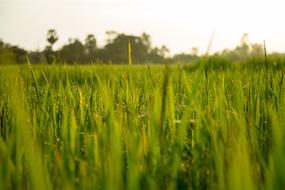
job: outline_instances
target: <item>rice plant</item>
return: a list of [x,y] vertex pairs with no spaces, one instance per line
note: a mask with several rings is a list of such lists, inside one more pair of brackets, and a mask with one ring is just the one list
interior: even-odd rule
[[[184,65],[132,65],[130,43],[129,46],[129,66],[73,66],[59,65],[47,66],[43,65],[33,66],[6,66],[0,68],[0,189],[164,189],[283,189],[285,185],[285,151],[283,71],[270,69],[254,69],[238,67],[216,70],[201,68],[193,71]],[[208,62],[206,68],[211,68]]]

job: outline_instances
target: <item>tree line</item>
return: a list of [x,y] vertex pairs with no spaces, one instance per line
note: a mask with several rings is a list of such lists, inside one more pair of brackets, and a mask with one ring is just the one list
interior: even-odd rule
[[27,54],[32,63],[49,63],[47,64],[57,63],[76,64],[74,63],[85,64],[107,63],[124,64],[128,62],[128,45],[130,44],[132,51],[132,59],[135,64],[152,63],[163,63],[166,59],[166,55],[169,51],[166,46],[158,47],[152,47],[150,35],[143,32],[141,36],[127,35],[123,33],[118,33],[114,31],[110,31],[106,32],[107,38],[107,42],[105,46],[100,49],[97,45],[97,40],[93,34],[88,34],[83,42],[76,38],[72,39],[69,39],[67,43],[57,50],[54,50],[54,44],[59,40],[56,30],[50,29],[47,33],[47,42],[48,44],[43,51],[31,51],[29,52],[21,48],[7,44],[0,40],[0,63],[24,63]]
[[[59,38],[55,29],[50,29],[47,33],[47,45],[43,51],[28,51],[17,46],[8,44],[0,40],[0,64],[21,64],[26,63],[26,55],[29,58],[31,63],[38,64],[45,63],[50,64],[55,63],[76,64],[128,64],[128,59],[129,47],[131,47],[131,54],[133,63],[137,64],[154,63],[158,64],[167,62],[172,63],[192,63],[199,62],[200,58],[198,54],[199,50],[196,48],[192,48],[191,52],[177,54],[171,57],[167,56],[170,50],[165,46],[159,47],[153,47],[152,44],[150,35],[143,33],[140,36],[130,35],[113,31],[106,31],[107,38],[107,42],[105,46],[101,48],[97,46],[97,40],[93,34],[88,34],[83,42],[76,38],[72,39],[69,39],[67,43],[57,50],[54,50],[54,46]],[[231,62],[240,62],[252,57],[262,56],[264,51],[262,44],[256,44],[258,43],[250,44],[248,41],[248,35],[244,34],[241,38],[240,43],[233,49],[227,49],[214,54],[213,56],[219,56]]]

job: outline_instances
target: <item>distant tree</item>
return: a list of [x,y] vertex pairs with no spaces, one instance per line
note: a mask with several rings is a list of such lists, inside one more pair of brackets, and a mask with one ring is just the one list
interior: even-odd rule
[[0,48],[3,48],[4,47],[4,43],[0,38]]
[[241,38],[240,41],[239,45],[234,48],[233,50],[227,49],[223,50],[221,54],[222,55],[228,60],[232,62],[241,62],[247,60],[250,55],[250,47],[249,38],[247,33],[244,33]]
[[88,34],[85,40],[85,47],[86,61],[90,63],[94,61],[96,58],[96,54],[97,44],[96,39],[93,34],[89,34],[89,36]]
[[113,40],[119,35],[116,31],[110,30],[111,31],[106,31],[107,40],[106,38],[107,45],[108,44],[114,43],[113,42]]
[[248,46],[249,42],[249,37],[248,33],[244,33],[241,38],[240,41],[240,46]]
[[50,45],[46,47],[44,51],[45,56],[47,61],[49,64],[53,62],[54,61],[56,57],[55,56],[55,52],[53,50],[53,46],[58,39],[58,36],[55,30],[56,29],[52,29],[48,30],[47,36],[47,40],[49,44]]
[[234,51],[235,51],[235,53],[239,60],[244,60],[248,58],[250,49],[249,42],[249,37],[247,33],[244,33],[241,38],[240,43],[241,44],[237,46]]
[[85,44],[86,50],[89,52],[87,53],[91,53],[95,51],[97,47],[97,43],[95,38],[93,34],[89,34],[89,36],[88,34],[85,40]]
[[255,57],[259,57],[263,56],[264,53],[263,46],[262,44],[255,43],[250,45],[251,48],[250,55]]
[[152,49],[148,56],[148,60],[152,63],[163,63],[164,59],[164,58],[161,54],[161,50],[158,48],[156,47]]
[[116,38],[111,41],[107,44],[106,45],[104,49],[105,50],[107,55],[108,55],[108,60],[106,61],[110,61],[114,63],[127,63],[128,61],[128,46],[129,42],[130,42],[132,50],[133,60],[134,63],[145,63],[147,59],[148,55],[148,47],[144,45],[144,44],[141,38],[133,35],[118,34]]
[[17,63],[21,64],[26,62],[26,58],[27,52],[23,49],[17,46],[12,46],[10,47],[13,52],[13,55],[14,53],[16,63]]
[[143,32],[140,36],[131,35],[127,35],[122,33],[118,33],[114,31],[106,31],[107,39],[107,44],[101,49],[96,49],[96,60],[100,60],[106,63],[110,62],[115,63],[128,64],[129,43],[130,44],[132,55],[132,61],[134,64],[151,63],[161,63],[164,61],[164,57],[170,52],[166,46],[162,46],[161,48],[152,48],[151,43],[151,36]]
[[143,44],[147,49],[148,50],[148,54],[151,50],[151,39],[150,35],[146,34],[147,33],[142,33],[142,35],[140,37]]
[[26,62],[25,56],[27,55],[27,51],[17,46],[13,45],[14,46],[4,43],[4,42],[0,40],[0,64],[21,64]]
[[5,65],[9,64],[13,64],[17,62],[15,62],[16,58],[16,57],[11,48],[7,46],[2,42],[0,45],[1,45],[0,50],[0,65],[6,64]]
[[43,52],[43,53],[45,57],[46,62],[49,64],[51,64],[55,59],[55,53],[52,51],[51,46],[46,46]]
[[196,55],[197,56],[199,52],[199,49],[197,47],[193,47],[191,50],[191,55]]
[[62,60],[63,61],[67,63],[86,63],[85,52],[85,48],[83,44],[77,39],[70,39],[69,42],[69,44],[63,46],[59,51],[60,56]]
[[54,29],[50,29],[47,34],[47,40],[49,43],[52,50],[54,44],[58,39],[58,37],[56,31]]
[[199,60],[199,56],[195,55],[191,54],[193,53],[189,54],[181,53],[182,54],[177,54],[173,56],[172,61],[174,63],[187,63],[185,64],[193,63],[197,62]]
[[44,63],[45,61],[45,57],[44,52],[42,52],[38,50],[34,51],[29,52],[29,58],[31,63],[40,64],[40,63]]
[[164,44],[159,50],[159,55],[163,57],[164,59],[170,51]]

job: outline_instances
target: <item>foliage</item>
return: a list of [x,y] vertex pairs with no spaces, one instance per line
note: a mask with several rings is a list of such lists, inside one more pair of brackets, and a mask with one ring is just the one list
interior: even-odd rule
[[199,56],[195,54],[188,54],[183,53],[175,55],[174,55],[172,59],[172,62],[175,63],[182,63],[186,64],[185,63],[189,64],[197,62],[199,60]]
[[[69,41],[57,50],[53,50],[53,46],[59,39],[56,30],[52,29],[47,32],[47,40],[49,44],[43,51],[33,51],[29,52],[16,46],[12,46],[3,42],[0,39],[0,64],[21,64],[26,63],[26,54],[33,64],[51,63],[80,64],[127,64],[130,57],[133,64],[155,64],[170,63],[174,64],[178,63],[189,64],[203,63],[203,55],[198,55],[199,50],[196,48],[192,48],[191,52],[181,53],[171,56],[169,55],[170,51],[166,46],[156,47],[152,47],[151,36],[143,32],[140,36],[130,35],[122,33],[118,33],[114,31],[106,31],[107,41],[105,47],[97,47],[97,40],[93,34],[88,34],[83,44],[79,39],[69,39]],[[226,49],[209,56],[210,58],[209,62],[216,62],[209,65],[214,68],[221,67],[230,67],[237,63],[251,67],[262,67],[264,56],[264,46],[258,43],[250,43],[248,39],[248,34],[243,34],[239,43],[234,49]],[[276,57],[271,61],[279,68],[284,67],[283,61],[277,60],[285,55],[281,53],[273,53],[268,57]]]
[[[5,66],[0,69],[0,189],[171,189],[283,189],[285,172],[284,132],[284,96],[283,71],[269,67],[268,70],[245,67],[230,68],[223,70],[208,69],[206,76],[202,67],[190,73],[187,65],[117,66],[73,66],[59,65],[47,66]],[[221,57],[204,59],[203,66],[224,62]]]
[[77,39],[70,39],[69,42],[69,44],[65,45],[61,48],[59,52],[61,60],[67,63],[85,63],[84,54],[85,56],[85,48],[83,44]]
[[53,45],[58,39],[57,33],[56,33],[55,29],[52,29],[48,30],[47,36],[47,40],[50,44],[51,50],[53,46]]
[[0,65],[4,65],[11,64],[20,63],[20,64],[25,62],[25,59],[26,51],[16,46],[12,46],[8,44],[6,44],[0,40]]

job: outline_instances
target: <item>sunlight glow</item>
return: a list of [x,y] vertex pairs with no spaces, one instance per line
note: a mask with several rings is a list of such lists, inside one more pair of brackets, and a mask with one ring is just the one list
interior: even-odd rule
[[94,33],[101,46],[105,45],[105,31],[110,30],[138,35],[144,32],[149,33],[152,37],[153,44],[159,46],[164,44],[171,49],[172,53],[183,52],[189,52],[192,47],[198,47],[201,52],[205,51],[211,34],[214,30],[216,31],[212,51],[217,51],[227,48],[231,48],[238,44],[241,36],[244,32],[249,32],[250,42],[258,42],[267,41],[268,49],[272,51],[285,51],[285,44],[283,18],[285,18],[285,12],[283,11],[284,3],[280,0],[198,0],[200,1],[189,0],[78,0],[0,0],[0,21],[1,25],[0,38],[11,43],[16,44],[29,49],[43,48],[46,44],[45,37],[47,31],[50,27],[57,29],[60,39],[57,45],[59,46],[67,42],[68,38],[73,37],[77,37],[83,40],[88,33]]

